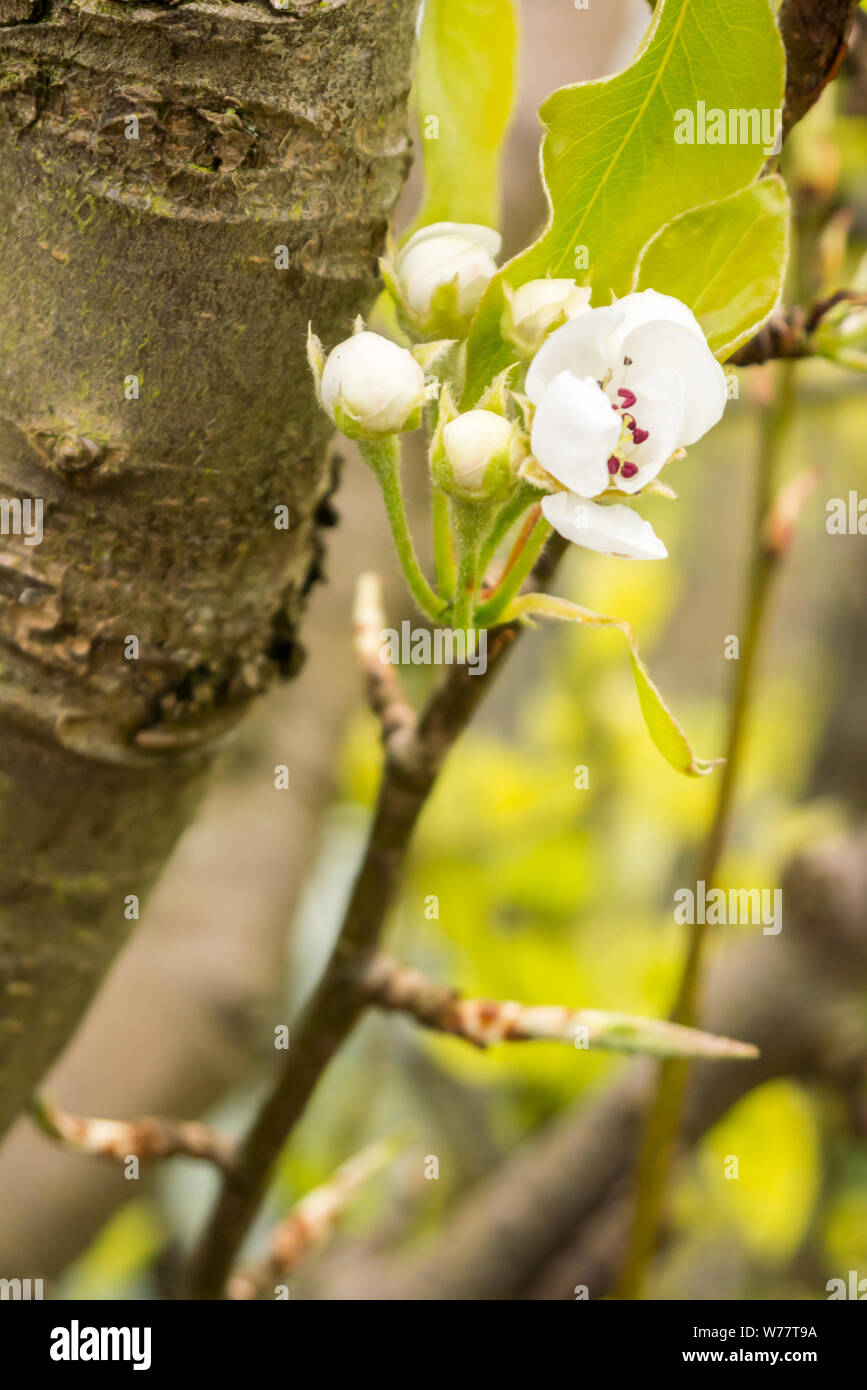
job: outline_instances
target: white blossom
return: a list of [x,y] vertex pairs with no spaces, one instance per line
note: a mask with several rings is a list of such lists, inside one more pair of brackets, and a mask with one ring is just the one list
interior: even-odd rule
[[542,345],[530,365],[525,389],[536,407],[532,435],[533,453],[543,468],[568,489],[584,497],[595,497],[610,487],[633,494],[650,482],[677,449],[694,443],[721,418],[726,402],[726,379],[691,311],[678,300],[650,290],[629,295],[607,307],[591,310],[557,329]]
[[325,362],[319,387],[322,405],[339,429],[353,437],[378,438],[417,426],[426,395],[424,372],[410,352],[378,334],[366,330],[358,332],[335,347]]
[[590,309],[591,288],[578,287],[573,279],[551,278],[540,278],[529,281],[507,294],[509,302],[510,330],[516,342],[528,351],[535,351],[549,331],[560,319],[571,320]]
[[692,312],[677,299],[650,290],[628,295],[610,306],[589,310],[555,330],[535,354],[527,374],[526,392],[535,407],[531,436],[534,460],[567,491],[543,499],[543,510],[550,523],[567,538],[592,549],[635,558],[663,558],[667,551],[648,523],[624,507],[592,507],[588,500],[614,491],[633,495],[650,484],[673,453],[698,440],[722,417],[727,397],[726,380]]
[[501,247],[501,237],[496,230],[482,225],[441,222],[419,229],[406,243],[395,257],[394,270],[404,304],[420,322],[436,311],[435,294],[442,286],[452,286],[455,295],[454,310],[461,317],[471,316],[497,268],[495,258]]
[[498,458],[509,457],[516,431],[511,422],[500,415],[485,409],[475,409],[457,416],[443,426],[442,439],[452,478],[461,490],[471,493],[483,491],[489,465]]

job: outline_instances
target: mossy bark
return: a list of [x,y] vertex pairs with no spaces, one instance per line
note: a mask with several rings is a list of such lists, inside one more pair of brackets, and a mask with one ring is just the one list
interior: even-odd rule
[[[124,900],[143,897],[195,803],[211,754],[257,692],[298,665],[298,618],[318,561],[317,529],[330,483],[323,452],[328,432],[313,399],[303,353],[308,319],[327,342],[343,335],[374,293],[375,258],[407,165],[406,111],[417,0],[290,0],[272,12],[261,0],[155,8],[102,0],[40,4],[0,0],[0,505],[0,658],[0,1129],[16,1113],[75,1025],[105,968],[132,926]],[[42,539],[34,542],[35,499],[43,500]],[[28,537],[17,503],[32,502]]]

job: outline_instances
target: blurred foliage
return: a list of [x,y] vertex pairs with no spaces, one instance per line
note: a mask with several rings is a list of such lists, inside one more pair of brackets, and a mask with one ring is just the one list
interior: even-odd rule
[[427,0],[424,9],[415,86],[415,102],[421,128],[425,178],[424,200],[410,230],[442,220],[499,226],[501,145],[512,107],[517,65],[518,23],[514,0]]
[[125,1204],[106,1224],[83,1258],[70,1270],[55,1291],[55,1297],[62,1299],[127,1299],[136,1300],[155,1297],[155,1290],[151,1274],[154,1263],[162,1253],[170,1237],[158,1205],[152,1200],[136,1198]]
[[[782,1081],[765,1084],[740,1101],[706,1137],[700,1148],[701,1192],[693,1217],[702,1223],[734,1224],[748,1250],[765,1261],[779,1263],[792,1256],[805,1236],[820,1187],[820,1141],[817,1118],[809,1097],[796,1085]],[[734,1171],[731,1158],[738,1160]]]

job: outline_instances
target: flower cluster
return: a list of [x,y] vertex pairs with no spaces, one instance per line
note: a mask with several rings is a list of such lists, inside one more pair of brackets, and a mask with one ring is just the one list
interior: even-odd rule
[[[462,409],[468,334],[479,304],[497,269],[500,235],[485,226],[439,223],[416,232],[399,250],[392,246],[381,267],[407,347],[357,325],[355,334],[326,355],[312,333],[307,347],[321,404],[335,424],[358,443],[381,483],[401,561],[419,604],[438,620],[482,627],[503,619],[551,528],[575,544],[629,559],[663,559],[668,551],[651,526],[624,500],[649,491],[674,496],[657,478],[665,464],[703,436],[722,417],[727,396],[725,376],[692,312],[679,301],[650,289],[592,308],[589,290],[568,279],[536,279],[514,288],[503,286],[500,335],[513,360],[466,409]],[[429,431],[437,574],[436,590],[420,572],[401,506],[399,434],[418,428],[424,415]],[[496,552],[514,529],[519,533],[507,562],[496,569]]]

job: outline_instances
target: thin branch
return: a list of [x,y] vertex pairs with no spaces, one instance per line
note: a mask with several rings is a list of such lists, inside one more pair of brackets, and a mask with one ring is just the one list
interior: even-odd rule
[[830,310],[845,301],[855,307],[867,304],[867,295],[851,289],[842,289],[806,309],[796,306],[774,313],[757,334],[727,359],[727,364],[743,367],[762,364],[772,360],[796,360],[812,355],[815,351],[813,336]]
[[323,1244],[343,1214],[351,1197],[393,1158],[397,1146],[391,1141],[381,1141],[359,1153],[342,1165],[327,1182],[307,1193],[271,1233],[267,1255],[260,1261],[250,1264],[235,1272],[228,1281],[227,1296],[234,1300],[254,1300],[264,1296],[273,1296],[274,1286],[283,1283],[301,1261]]
[[384,746],[396,752],[415,732],[417,721],[416,714],[405,695],[397,667],[386,660],[382,639],[386,621],[380,580],[375,574],[365,573],[358,580],[353,616],[355,653],[364,679],[367,702],[380,723]]
[[[240,1150],[235,1171],[227,1178],[189,1270],[187,1291],[192,1298],[220,1299],[236,1256],[264,1193],[275,1160],[303,1112],[322,1075],[367,1006],[363,980],[365,970],[377,947],[398,888],[413,830],[448,753],[466,727],[519,634],[519,626],[510,623],[489,632],[486,673],[474,675],[466,665],[453,665],[434,693],[412,732],[397,748],[394,739],[386,743],[383,774],[365,851],[332,955],[294,1030],[294,1045]],[[546,584],[566,545],[558,536],[540,557],[535,578]]]
[[[792,364],[781,366],[777,393],[764,418],[754,513],[752,558],[742,623],[743,636],[732,689],[726,757],[721,774],[712,822],[697,867],[696,880],[714,884],[728,838],[736,788],[741,770],[748,711],[753,692],[759,647],[765,630],[772,583],[786,550],[793,530],[791,501],[772,503],[774,476],[793,409]],[[669,1059],[661,1063],[656,1091],[649,1113],[636,1179],[636,1204],[631,1238],[618,1295],[630,1301],[640,1297],[645,1272],[655,1244],[666,1190],[666,1179],[672,1163],[689,1070],[683,1060]],[[672,1020],[690,1027],[696,1019],[707,925],[697,922],[691,929]],[[774,520],[774,515],[787,517],[786,525]]]
[[75,1151],[123,1162],[131,1156],[148,1160],[159,1160],[179,1156],[209,1161],[227,1175],[231,1170],[234,1154],[234,1144],[231,1138],[196,1122],[177,1121],[153,1117],[140,1117],[130,1121],[79,1116],[64,1110],[41,1093],[34,1098],[29,1109],[30,1116],[43,1133]]
[[406,1013],[428,1028],[462,1038],[481,1049],[499,1042],[558,1041],[582,1048],[671,1056],[730,1058],[746,1059],[759,1056],[755,1046],[664,1021],[650,1020],[619,1013],[554,1006],[533,1006],[513,1001],[463,998],[455,991],[384,955],[373,958],[364,978],[369,1001],[386,1010]]
[[783,0],[777,17],[786,52],[787,70],[783,120],[784,135],[801,119],[819,98],[826,85],[836,77],[846,52],[846,43],[858,6],[858,0]]

